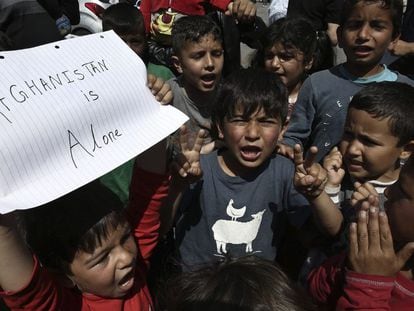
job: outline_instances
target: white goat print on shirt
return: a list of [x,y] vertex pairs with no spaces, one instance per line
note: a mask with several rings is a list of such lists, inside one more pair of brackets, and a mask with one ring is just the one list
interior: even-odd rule
[[212,227],[216,244],[218,254],[227,253],[226,244],[246,244],[245,253],[253,252],[252,245],[253,240],[257,237],[258,232],[262,219],[263,214],[265,210],[259,212],[250,216],[254,219],[247,222],[243,222],[237,221],[238,218],[243,217],[246,211],[246,206],[237,209],[233,206],[234,202],[231,198],[226,209],[227,215],[232,218],[230,220],[220,219],[216,221]]

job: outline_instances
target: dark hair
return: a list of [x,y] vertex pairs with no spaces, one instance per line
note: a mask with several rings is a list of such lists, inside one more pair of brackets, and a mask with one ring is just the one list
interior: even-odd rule
[[314,58],[317,46],[317,38],[316,31],[311,22],[304,18],[298,17],[293,18],[282,18],[269,25],[260,41],[261,41],[262,48],[258,50],[254,62],[256,62],[259,67],[264,67],[264,63],[266,51],[272,48],[276,43],[280,43],[284,47],[288,49],[297,49],[304,54],[304,62],[306,63],[310,62]]
[[0,31],[0,51],[6,51],[11,50],[13,45],[11,40],[7,34],[5,33],[6,32]]
[[386,10],[390,10],[392,20],[393,28],[393,33],[392,35],[394,39],[400,34],[403,12],[403,4],[402,0],[345,0],[343,4],[341,17],[340,21],[340,25],[343,27],[351,14],[355,6],[361,2],[366,5],[377,3],[381,6],[381,8]]
[[123,35],[132,33],[138,31],[142,31],[142,33],[145,33],[145,28],[143,15],[137,8],[130,4],[126,3],[118,3],[113,5],[112,5],[106,9],[102,16],[102,26],[104,31],[113,29],[115,33]]
[[77,251],[91,253],[107,239],[110,233],[119,226],[129,225],[125,216],[122,203],[114,193],[96,180],[58,199],[37,208],[25,211],[21,213],[27,243],[45,266],[69,274],[71,273],[68,266],[72,262]]
[[167,303],[169,311],[185,311],[230,310],[246,311],[255,310],[268,311],[283,310],[316,310],[305,292],[296,286],[276,264],[254,256],[248,256],[236,259],[227,259],[223,262],[206,267],[196,271],[185,273],[171,280],[167,286]]
[[174,54],[179,55],[180,52],[187,42],[198,42],[204,37],[211,34],[216,41],[223,42],[222,37],[221,31],[218,25],[208,16],[184,16],[179,19],[174,23],[171,34],[172,38],[172,46]]
[[399,139],[398,148],[404,145],[414,138],[414,87],[404,83],[396,82],[378,82],[365,87],[353,96],[348,109],[352,108],[365,111],[375,118],[380,120],[389,118],[389,124],[390,132]]
[[239,69],[226,77],[223,83],[219,88],[215,102],[213,106],[212,116],[213,134],[217,136],[217,125],[222,125],[226,118],[231,118],[235,112],[237,107],[241,107],[245,117],[252,115],[260,109],[263,108],[266,115],[274,117],[280,117],[281,122],[285,124],[288,108],[288,100],[287,89],[278,76],[261,68]]

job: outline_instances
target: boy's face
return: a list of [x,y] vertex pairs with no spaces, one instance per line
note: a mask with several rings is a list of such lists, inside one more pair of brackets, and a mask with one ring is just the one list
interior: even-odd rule
[[266,51],[265,56],[264,64],[267,71],[276,73],[289,90],[294,89],[296,85],[300,83],[305,72],[310,69],[312,65],[312,61],[305,63],[304,58],[304,53],[297,49],[287,49],[280,43],[278,43]]
[[227,149],[219,160],[222,169],[230,176],[240,176],[249,171],[258,167],[266,161],[276,149],[277,141],[282,138],[285,127],[281,122],[279,117],[266,116],[265,112],[261,109],[248,117],[243,117],[243,111],[237,107],[233,118],[225,119],[222,126],[219,126],[219,137],[224,139]]
[[182,74],[184,81],[184,85],[187,91],[194,91],[208,92],[213,91],[220,80],[224,61],[224,59],[222,43],[214,38],[213,34],[208,34],[200,39],[199,42],[186,42],[179,56],[173,56],[174,65],[175,65],[178,72]]
[[359,181],[365,181],[375,179],[385,182],[394,180],[398,178],[398,171],[396,168],[396,163],[402,155],[404,151],[404,147],[397,147],[398,142],[398,138],[391,134],[388,122],[390,118],[381,119],[377,119],[365,111],[353,108],[349,108],[343,136],[340,146],[340,150],[343,156],[344,163],[350,175]]
[[129,224],[121,225],[109,233],[109,238],[102,242],[102,245],[96,248],[92,254],[81,251],[77,252],[74,259],[70,265],[70,269],[73,275],[68,276],[77,286],[83,292],[105,297],[117,298],[122,297],[130,291],[134,284],[137,250],[135,240],[131,234],[131,230]]
[[124,42],[140,57],[145,61],[146,55],[147,44],[145,32],[141,31],[138,28],[135,32],[127,34],[119,34],[119,35]]
[[357,76],[368,76],[376,74],[381,70],[380,63],[382,57],[386,50],[394,45],[399,38],[393,38],[393,27],[392,18],[390,10],[381,8],[379,3],[375,3],[367,4],[360,1],[352,11],[349,17],[343,26],[338,28],[338,37],[339,43],[347,56],[346,68],[353,74]]
[[411,242],[414,241],[414,225],[413,227],[414,219],[414,164],[412,158],[402,167],[400,176],[397,182],[390,186],[385,191],[385,195],[387,199],[385,203],[385,208],[390,226],[392,235],[394,240],[401,243]]

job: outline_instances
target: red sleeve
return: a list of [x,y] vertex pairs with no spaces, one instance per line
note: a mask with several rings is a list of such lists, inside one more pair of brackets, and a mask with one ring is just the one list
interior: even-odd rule
[[211,5],[224,12],[226,11],[228,6],[230,2],[233,2],[230,0],[210,0]]
[[81,306],[81,295],[77,295],[71,294],[70,290],[67,290],[57,285],[50,275],[47,270],[41,267],[36,257],[34,255],[34,268],[29,283],[20,290],[15,292],[0,292],[0,296],[11,310],[29,310],[44,311],[67,310],[80,310]]
[[362,274],[351,271],[346,271],[345,283],[343,290],[343,295],[339,298],[336,310],[377,310],[375,311],[391,310],[389,302],[390,302],[391,296],[395,281],[395,277],[390,277]]
[[141,0],[140,9],[140,10],[142,14],[143,15],[145,28],[147,33],[149,33],[150,29],[151,15],[152,4],[152,0]]
[[143,260],[148,265],[149,259],[157,243],[159,235],[160,219],[160,215],[159,210],[163,200],[167,196],[168,190],[168,175],[159,175],[147,172],[139,168],[135,167],[131,182],[130,191],[130,200],[128,210],[128,217],[134,229],[134,235],[137,241],[138,247]]
[[345,253],[329,258],[320,266],[311,271],[308,278],[308,289],[311,296],[317,303],[331,306],[331,307],[335,306],[338,299],[342,293],[342,289],[344,282],[344,271],[343,267],[344,265]]

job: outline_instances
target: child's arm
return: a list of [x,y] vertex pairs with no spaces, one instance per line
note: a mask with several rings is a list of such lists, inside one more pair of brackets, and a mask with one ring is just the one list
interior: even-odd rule
[[345,174],[345,170],[343,168],[342,154],[339,151],[337,147],[334,147],[327,156],[323,159],[323,168],[327,171],[327,175],[328,179],[325,186],[325,191],[335,204],[339,204],[339,194],[341,187],[342,180]]
[[189,143],[190,141],[188,130],[185,126],[182,126],[180,130],[180,139],[181,153],[176,157],[171,166],[172,176],[168,196],[161,209],[161,224],[160,235],[162,236],[167,233],[170,229],[181,201],[183,192],[188,189],[189,184],[197,182],[201,178],[202,174],[200,163],[200,153],[202,148],[205,135],[205,131],[200,129],[191,147]]
[[0,215],[0,286],[3,291],[18,291],[30,282],[34,267],[33,257],[19,233],[17,231],[13,214],[8,214],[4,215]]
[[295,169],[294,184],[297,190],[303,194],[310,202],[313,208],[313,215],[318,226],[322,231],[334,236],[338,234],[341,228],[343,220],[343,217],[341,213],[329,197],[324,191],[324,188],[328,178],[327,173],[318,163],[315,163],[315,159],[317,152],[317,147],[311,147],[308,156],[304,159],[300,145],[296,144],[294,148],[294,157]]

